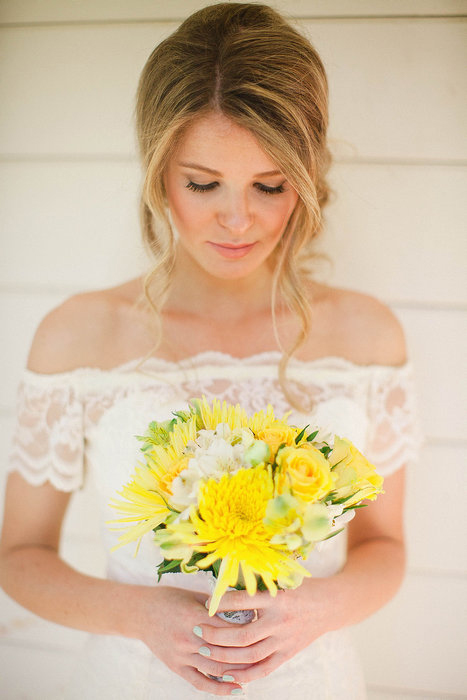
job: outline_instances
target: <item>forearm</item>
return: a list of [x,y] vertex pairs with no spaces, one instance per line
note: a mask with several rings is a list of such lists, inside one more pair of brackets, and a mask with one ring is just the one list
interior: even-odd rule
[[364,541],[350,550],[344,568],[337,574],[326,579],[312,579],[313,583],[319,586],[326,602],[327,615],[329,630],[357,623],[374,613],[392,598],[397,591],[402,581],[405,567],[405,552],[403,543],[395,539],[382,537]]
[[147,587],[124,584],[96,578],[79,573],[64,562],[52,548],[36,546],[21,546],[3,554],[1,565],[0,582],[6,593],[29,610],[42,617],[59,624],[94,633],[138,637],[140,627],[139,620],[148,595],[153,595],[153,590]]

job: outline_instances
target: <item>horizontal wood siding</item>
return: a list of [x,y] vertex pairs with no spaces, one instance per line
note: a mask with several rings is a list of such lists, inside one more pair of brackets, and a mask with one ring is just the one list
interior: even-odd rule
[[[316,275],[335,284],[368,292],[389,303],[404,325],[417,382],[421,417],[426,438],[419,463],[408,473],[407,518],[408,575],[399,594],[388,606],[354,629],[369,683],[369,700],[467,698],[463,656],[465,647],[467,558],[464,553],[467,536],[463,505],[466,478],[467,440],[465,434],[467,315],[465,272],[467,252],[463,218],[467,171],[465,50],[467,31],[465,0],[294,0],[276,3],[304,29],[318,48],[328,71],[331,105],[330,134],[335,163],[328,178],[336,194],[326,212],[326,230],[319,247],[334,261],[317,263]],[[107,287],[141,273],[147,265],[138,227],[138,191],[140,180],[133,130],[134,97],[139,73],[152,48],[205,1],[99,0],[78,3],[71,0],[2,0],[0,11],[0,206],[2,249],[0,260],[0,313],[6,341],[1,344],[2,390],[0,397],[0,460],[5,466],[13,426],[16,388],[36,326],[49,310],[77,291]],[[86,634],[48,623],[26,611],[0,593],[0,694],[10,700],[58,699]],[[99,543],[95,493],[90,482],[74,496],[64,526],[63,557],[80,570],[102,577],[105,553]]]

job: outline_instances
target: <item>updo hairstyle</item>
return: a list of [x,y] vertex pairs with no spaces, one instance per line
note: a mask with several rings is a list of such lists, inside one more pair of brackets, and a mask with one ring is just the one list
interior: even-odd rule
[[144,67],[138,86],[136,113],[137,133],[144,174],[141,202],[142,236],[155,265],[145,280],[145,295],[160,322],[160,314],[169,290],[176,249],[168,213],[163,178],[166,167],[185,131],[196,120],[218,111],[254,135],[262,148],[279,167],[298,194],[299,200],[274,254],[273,319],[279,290],[286,303],[300,318],[301,332],[291,347],[283,348],[282,374],[289,357],[303,341],[310,329],[310,308],[305,283],[307,265],[313,255],[312,243],[323,228],[322,210],[328,200],[330,191],[325,178],[331,162],[326,137],[328,125],[328,83],[323,65],[314,47],[276,11],[263,4],[223,2],[203,8],[186,19],[177,30],[155,48]]

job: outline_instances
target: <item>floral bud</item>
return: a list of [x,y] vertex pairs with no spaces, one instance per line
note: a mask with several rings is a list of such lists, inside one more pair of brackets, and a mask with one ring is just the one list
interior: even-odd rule
[[270,453],[270,449],[268,445],[264,442],[260,440],[255,440],[251,446],[246,450],[244,457],[245,461],[253,467],[254,467],[261,463],[265,463],[269,459]]

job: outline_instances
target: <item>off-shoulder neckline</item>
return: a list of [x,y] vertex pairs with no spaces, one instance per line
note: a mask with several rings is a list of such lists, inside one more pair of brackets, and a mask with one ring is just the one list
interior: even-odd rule
[[[154,370],[159,372],[180,371],[210,366],[227,367],[255,367],[276,366],[283,355],[280,351],[274,350],[255,353],[244,357],[238,357],[222,351],[203,351],[177,361],[173,361],[152,356],[148,358],[138,357],[110,368],[104,368],[84,366],[61,372],[53,373],[42,373],[26,368],[23,371],[26,376],[37,377],[63,377],[87,374],[92,375],[114,375]],[[301,369],[342,369],[367,371],[386,370],[401,371],[407,369],[411,364],[409,359],[403,365],[386,365],[374,363],[366,364],[358,364],[342,356],[328,355],[308,360],[304,360],[294,357],[290,359],[289,366]]]

